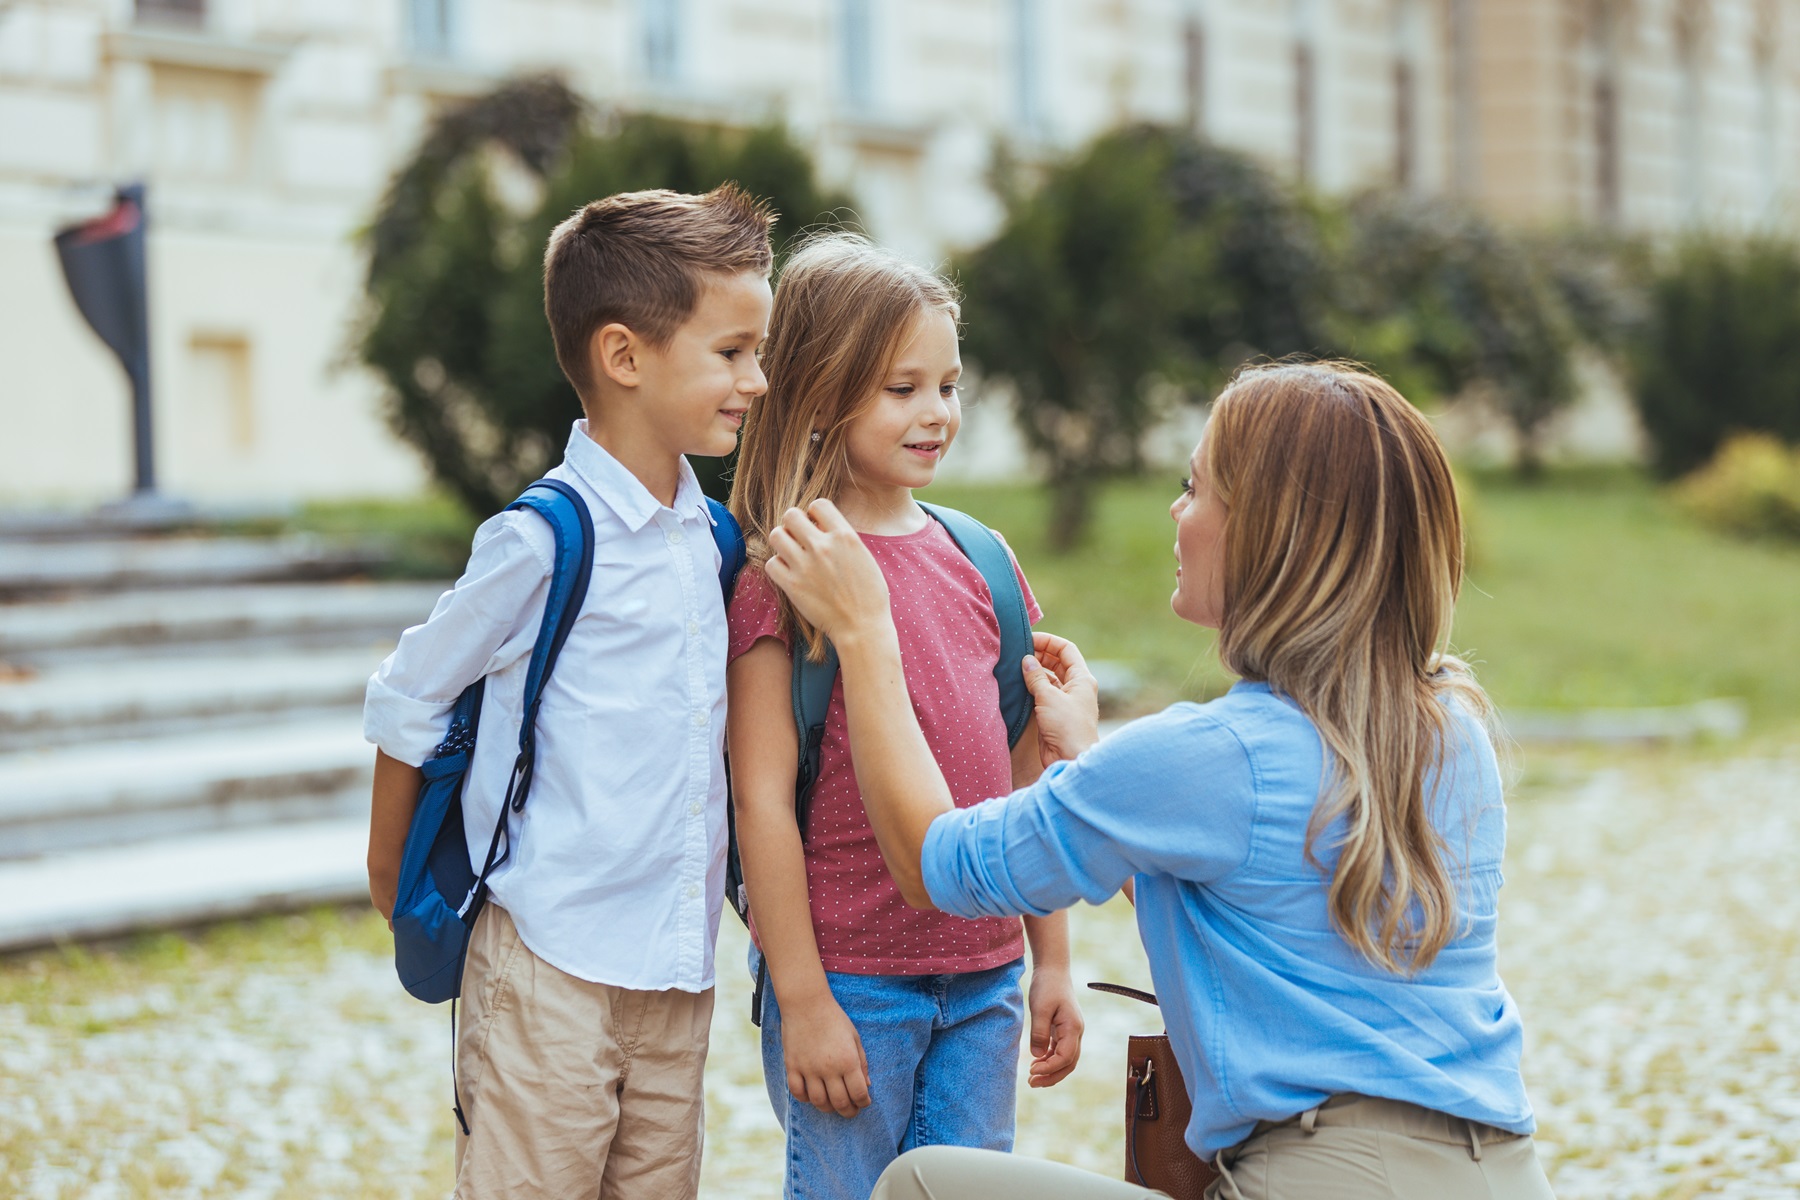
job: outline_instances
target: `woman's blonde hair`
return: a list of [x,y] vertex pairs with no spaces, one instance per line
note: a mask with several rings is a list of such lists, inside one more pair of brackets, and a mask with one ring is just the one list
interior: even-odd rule
[[1486,696],[1447,644],[1464,564],[1463,532],[1453,471],[1427,420],[1388,383],[1353,365],[1312,362],[1254,366],[1239,373],[1215,403],[1204,439],[1203,468],[1226,508],[1220,657],[1231,670],[1293,699],[1318,727],[1327,748],[1327,779],[1309,827],[1306,854],[1316,865],[1315,838],[1341,817],[1346,824],[1328,894],[1332,919],[1348,942],[1369,960],[1396,973],[1423,970],[1458,932],[1458,902],[1444,838],[1432,820],[1426,778],[1443,766],[1451,715],[1443,700],[1453,694],[1480,719],[1492,716]]
[[[789,259],[779,278],[762,358],[769,392],[751,407],[743,428],[729,508],[743,525],[753,563],[767,560],[767,537],[787,509],[821,497],[835,499],[855,481],[847,450],[847,430],[871,405],[903,342],[921,314],[934,311],[960,318],[957,292],[947,280],[851,233],[834,232],[813,237]],[[783,629],[796,633],[815,662],[824,655],[824,637],[800,617],[784,594],[779,599]]]

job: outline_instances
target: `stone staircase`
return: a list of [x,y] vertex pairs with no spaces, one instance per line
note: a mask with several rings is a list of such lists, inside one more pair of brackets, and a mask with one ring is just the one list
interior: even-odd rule
[[62,527],[49,531],[0,527],[0,950],[365,896],[363,863],[372,750],[359,736],[363,684],[404,627],[425,618],[443,585],[365,582],[377,552],[310,540],[177,536]]

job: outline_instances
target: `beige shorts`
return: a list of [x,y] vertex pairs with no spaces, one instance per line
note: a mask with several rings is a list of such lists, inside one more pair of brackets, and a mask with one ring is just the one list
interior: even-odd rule
[[[1208,1188],[1206,1200],[1424,1200],[1554,1200],[1530,1139],[1407,1104],[1341,1095],[1305,1116],[1259,1128],[1251,1138],[1219,1156],[1224,1176]],[[965,1148],[928,1147],[903,1153],[883,1174],[870,1200],[993,1200],[997,1197],[1027,1196],[1034,1200],[1151,1200],[1164,1194],[1060,1164]]]
[[579,980],[547,964],[524,946],[508,913],[490,902],[472,932],[464,974],[456,1049],[458,1090],[469,1134],[456,1133],[457,1200],[533,1197],[680,1200],[697,1195],[704,1127],[702,1080],[713,1004],[713,992],[637,991]]

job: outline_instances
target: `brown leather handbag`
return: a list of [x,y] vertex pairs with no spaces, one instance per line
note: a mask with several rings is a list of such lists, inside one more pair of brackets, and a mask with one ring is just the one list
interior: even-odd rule
[[[1193,1111],[1180,1069],[1166,1033],[1132,1036],[1128,1039],[1125,1143],[1125,1181],[1165,1193],[1176,1200],[1202,1200],[1204,1191],[1218,1174],[1191,1151],[1183,1137]],[[1088,983],[1089,988],[1132,998],[1156,1006],[1156,995],[1138,989],[1107,983]]]

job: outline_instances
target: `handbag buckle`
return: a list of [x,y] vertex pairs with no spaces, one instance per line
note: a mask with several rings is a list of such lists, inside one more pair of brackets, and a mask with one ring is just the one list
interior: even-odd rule
[[1158,1119],[1159,1113],[1153,1060],[1146,1057],[1143,1063],[1141,1074],[1135,1067],[1128,1072],[1129,1076],[1135,1085],[1136,1095],[1136,1114],[1137,1119],[1152,1120]]

